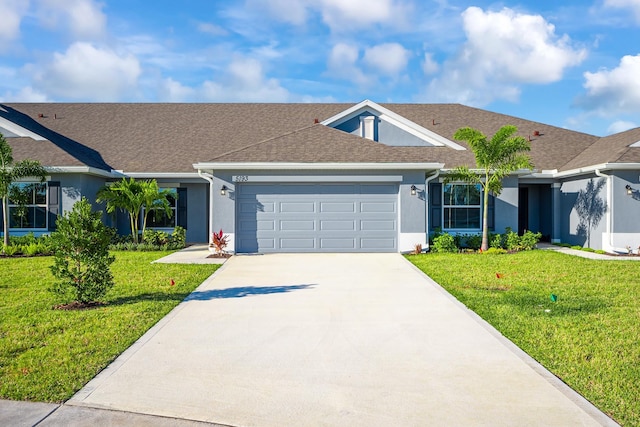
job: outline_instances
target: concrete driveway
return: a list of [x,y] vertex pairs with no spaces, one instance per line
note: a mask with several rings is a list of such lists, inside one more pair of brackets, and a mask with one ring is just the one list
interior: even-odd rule
[[66,404],[112,409],[239,426],[301,426],[444,425],[537,426],[597,425],[613,423],[467,310],[398,254],[286,254],[233,257],[179,306]]

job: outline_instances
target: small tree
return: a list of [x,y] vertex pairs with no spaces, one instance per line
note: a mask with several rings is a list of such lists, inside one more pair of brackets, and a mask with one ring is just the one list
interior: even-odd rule
[[103,297],[114,284],[110,266],[115,258],[108,253],[112,231],[101,222],[102,211],[93,212],[90,203],[83,197],[82,200],[75,203],[72,210],[57,220],[57,231],[51,234],[51,241],[54,252],[54,264],[50,267],[53,274],[59,281],[55,283],[51,290],[56,294],[66,297],[71,296],[73,300],[83,303],[93,302]]
[[489,248],[488,233],[488,212],[489,192],[499,196],[503,187],[502,180],[511,173],[519,169],[532,169],[533,165],[527,152],[530,151],[530,143],[523,136],[513,136],[517,131],[517,126],[507,125],[499,129],[490,140],[479,130],[467,127],[458,129],[454,135],[454,139],[467,142],[474,154],[478,171],[472,171],[468,166],[461,166],[456,168],[445,178],[445,182],[458,181],[481,185],[483,192],[483,217],[481,250],[485,251]]
[[9,245],[9,210],[8,203],[10,195],[15,194],[15,190],[12,184],[19,179],[24,178],[33,177],[37,179],[41,182],[45,182],[46,171],[39,162],[27,159],[14,163],[11,147],[0,132],[0,197],[2,201],[4,243],[3,252],[5,247]]

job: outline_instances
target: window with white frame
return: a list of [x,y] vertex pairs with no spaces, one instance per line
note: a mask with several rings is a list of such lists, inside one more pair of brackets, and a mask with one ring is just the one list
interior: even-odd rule
[[171,218],[166,214],[164,210],[154,210],[149,213],[146,225],[147,228],[175,228],[177,221],[177,188],[162,188],[159,190],[168,190],[170,193],[167,198],[172,212]]
[[47,187],[46,183],[33,183],[23,182],[12,184],[10,189],[9,200],[9,229],[47,229]]
[[481,187],[479,184],[475,185],[452,183],[443,185],[443,229],[481,229]]

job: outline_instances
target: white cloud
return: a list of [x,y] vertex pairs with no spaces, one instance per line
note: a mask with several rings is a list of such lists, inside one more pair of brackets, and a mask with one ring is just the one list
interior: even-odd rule
[[211,23],[203,22],[199,22],[197,26],[198,31],[215,36],[224,36],[228,34],[227,30],[217,25]]
[[161,81],[158,97],[161,102],[187,102],[191,100],[195,97],[196,91],[192,88],[185,86],[171,78],[166,78]]
[[45,94],[34,89],[30,86],[26,86],[21,89],[16,93],[11,92],[7,92],[1,99],[2,102],[49,102],[51,101]]
[[328,74],[332,77],[348,80],[360,85],[364,85],[369,84],[370,80],[357,65],[359,58],[359,51],[357,46],[344,43],[337,43],[331,50],[328,60]]
[[433,58],[433,54],[428,52],[424,54],[424,59],[422,63],[422,69],[425,75],[430,75],[434,74],[438,72],[440,68],[439,64]]
[[201,97],[206,101],[229,102],[287,102],[290,97],[289,92],[281,86],[277,79],[266,77],[264,71],[262,63],[253,58],[237,57],[228,66],[225,73],[219,81],[206,81],[202,86]]
[[29,0],[0,0],[0,17],[1,22],[0,29],[0,48],[4,47],[5,43],[9,42],[17,38],[20,33],[20,26],[23,16],[27,13],[29,6]]
[[584,72],[585,81],[584,86],[587,90],[587,94],[578,100],[577,104],[589,110],[595,110],[605,115],[620,112],[640,112],[640,69],[640,54],[635,56],[624,56],[617,67],[611,70],[603,69],[594,73]]
[[405,22],[407,16],[408,8],[403,4],[397,1],[391,0],[323,0],[318,2],[320,7],[323,20],[334,32],[344,32],[376,24],[390,24],[397,25]]
[[607,132],[610,134],[620,133],[621,132],[638,127],[639,126],[635,123],[630,121],[619,120],[614,122],[607,128]]
[[432,81],[427,92],[429,99],[460,102],[475,105],[485,105],[495,99],[514,101],[518,99],[520,91],[518,86],[522,84],[546,84],[560,80],[566,68],[577,65],[585,59],[586,53],[585,49],[574,48],[566,35],[559,37],[555,34],[555,27],[539,15],[527,15],[505,8],[498,12],[486,12],[476,7],[470,7],[462,13],[463,25],[467,40],[458,55],[445,63],[441,77]]
[[404,71],[409,61],[410,52],[401,45],[397,43],[385,43],[366,49],[363,60],[369,67],[377,71],[381,74],[394,77]]
[[64,54],[55,53],[52,62],[39,69],[34,78],[34,82],[40,90],[63,99],[76,99],[100,101],[116,101],[129,96],[131,91],[136,88],[137,82],[141,72],[141,68],[137,59],[131,54],[122,55],[108,48],[100,48],[84,42],[78,42],[71,45]]
[[37,14],[42,24],[50,28],[56,29],[61,28],[68,29],[74,37],[83,39],[96,38],[103,36],[106,30],[106,17],[102,10],[103,4],[97,3],[93,0],[37,0]]
[[347,32],[377,24],[388,25],[399,27],[406,23],[411,8],[399,0],[272,0],[268,1],[262,0],[247,0],[245,7],[267,12],[277,20],[299,26],[305,24],[314,12],[320,14],[324,23],[334,32]]
[[640,0],[604,0],[604,6],[610,8],[625,9],[629,9],[635,16],[636,21],[640,24]]

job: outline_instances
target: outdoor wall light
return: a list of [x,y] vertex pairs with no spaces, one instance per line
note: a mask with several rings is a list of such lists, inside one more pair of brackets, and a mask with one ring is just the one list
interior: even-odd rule
[[414,185],[413,184],[410,188],[411,192],[411,195],[414,196],[417,194],[417,187]]
[[228,189],[226,186],[227,185],[223,185],[220,191],[220,195],[223,196],[225,196]]
[[631,195],[633,194],[633,190],[631,186],[627,184],[626,187],[625,185],[627,195]]

